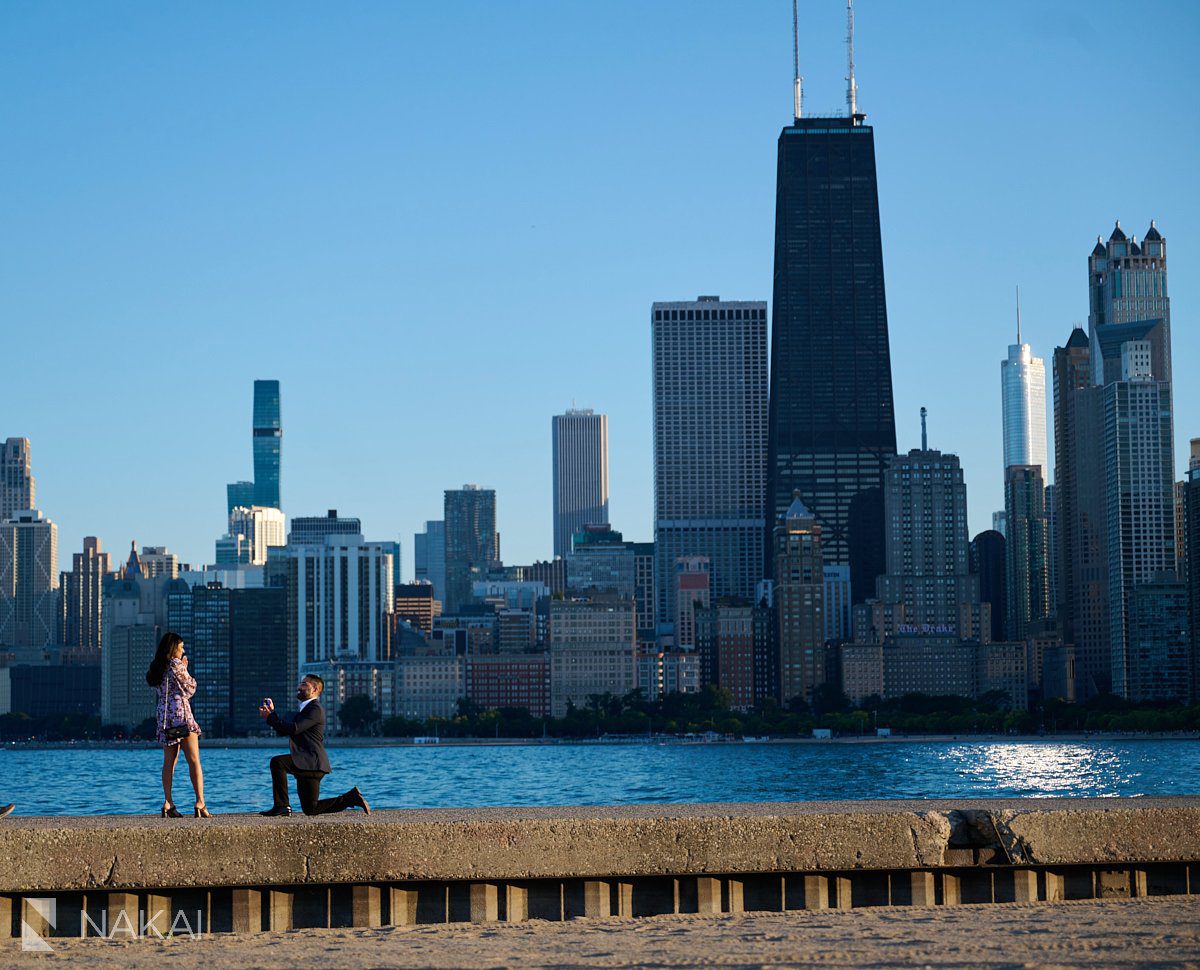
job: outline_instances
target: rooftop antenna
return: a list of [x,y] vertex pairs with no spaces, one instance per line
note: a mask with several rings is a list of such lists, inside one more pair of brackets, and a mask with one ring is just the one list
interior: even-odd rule
[[927,434],[927,426],[926,422],[927,416],[927,410],[923,405],[920,409],[921,427],[921,435],[922,451],[928,451]]
[[850,117],[852,121],[858,116],[857,97],[854,64],[854,21],[853,0],[847,0],[847,33],[848,53],[847,100]]
[[1017,329],[1017,343],[1019,347],[1022,343],[1021,332],[1021,319],[1019,295],[1019,284],[1016,287],[1016,307]]
[[793,37],[794,47],[793,51],[794,57],[794,119],[799,120],[802,116],[802,78],[799,72],[798,39],[798,21],[797,0],[793,0]]

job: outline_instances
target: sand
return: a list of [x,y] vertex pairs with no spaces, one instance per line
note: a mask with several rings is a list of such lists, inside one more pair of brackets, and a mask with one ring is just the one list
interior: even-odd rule
[[380,929],[304,930],[247,937],[220,935],[198,940],[137,941],[53,940],[54,955],[22,953],[16,941],[0,945],[0,964],[18,967],[61,965],[124,968],[203,967],[207,970],[248,967],[431,967],[436,968],[541,967],[866,967],[912,966],[942,968],[973,966],[1001,968],[1200,967],[1200,895],[1108,901],[1081,901],[1052,904],[1005,904],[934,908],[884,907],[822,912],[762,913],[715,917],[671,916],[636,919],[580,919],[562,923],[428,925]]

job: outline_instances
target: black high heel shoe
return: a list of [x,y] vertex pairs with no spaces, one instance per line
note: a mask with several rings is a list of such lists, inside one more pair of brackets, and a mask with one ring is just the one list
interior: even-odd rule
[[194,817],[199,818],[210,818],[212,817],[211,813],[207,810],[206,805],[202,802],[195,803],[194,812]]
[[173,803],[164,801],[161,811],[161,817],[165,818],[169,817],[174,818],[178,818],[182,817],[182,813],[177,810]]

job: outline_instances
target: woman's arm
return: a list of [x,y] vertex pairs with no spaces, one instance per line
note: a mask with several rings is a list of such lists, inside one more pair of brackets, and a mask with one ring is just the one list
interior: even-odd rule
[[197,688],[197,683],[180,660],[176,658],[171,660],[170,665],[171,674],[175,679],[183,696],[189,698],[193,696]]

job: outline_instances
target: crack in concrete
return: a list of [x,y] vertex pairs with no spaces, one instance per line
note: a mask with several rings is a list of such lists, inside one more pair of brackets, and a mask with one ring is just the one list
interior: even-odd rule
[[102,885],[111,885],[113,881],[114,875],[118,864],[118,860],[117,856],[114,856],[110,865],[107,873],[102,881]]

